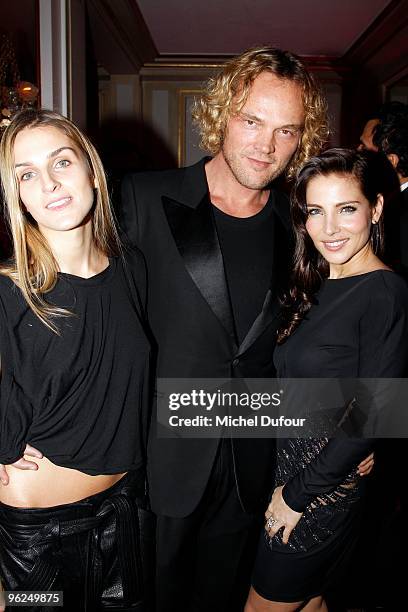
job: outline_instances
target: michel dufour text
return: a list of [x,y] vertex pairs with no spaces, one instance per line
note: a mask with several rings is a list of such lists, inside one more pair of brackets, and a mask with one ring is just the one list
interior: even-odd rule
[[248,416],[240,414],[234,415],[234,409],[242,408],[257,411],[263,408],[278,408],[281,404],[281,396],[280,392],[270,393],[248,393],[226,392],[218,390],[214,392],[209,392],[202,390],[193,390],[189,392],[169,394],[169,409],[174,412],[184,408],[196,408],[205,410],[207,413],[212,411],[216,413],[217,409],[223,409],[228,408],[228,414],[217,414],[213,417],[206,414],[195,414],[187,417],[172,413],[169,419],[169,426],[174,427],[225,427],[229,428],[266,427],[303,427],[305,419],[300,418],[296,419],[288,418],[283,415],[274,417],[266,414]]

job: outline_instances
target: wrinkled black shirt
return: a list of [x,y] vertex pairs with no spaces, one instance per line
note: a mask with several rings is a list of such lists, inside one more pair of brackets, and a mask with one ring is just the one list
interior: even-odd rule
[[144,331],[144,306],[146,290],[145,264],[141,252],[133,251],[124,258],[112,258],[104,271],[88,279],[60,272],[56,287],[45,296],[47,301],[70,311],[72,316],[54,318],[61,335],[54,334],[30,310],[16,285],[8,277],[0,276],[0,351],[2,359],[2,374],[0,386],[0,463],[12,463],[22,456],[26,442],[37,448],[56,465],[77,469],[89,474],[111,474],[136,469],[143,464],[148,414],[148,370],[150,347]]

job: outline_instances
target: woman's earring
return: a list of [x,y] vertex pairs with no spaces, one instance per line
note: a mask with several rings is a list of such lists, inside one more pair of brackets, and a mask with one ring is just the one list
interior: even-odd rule
[[380,244],[379,228],[377,224],[378,222],[372,219],[371,238],[372,246],[374,254],[377,254]]

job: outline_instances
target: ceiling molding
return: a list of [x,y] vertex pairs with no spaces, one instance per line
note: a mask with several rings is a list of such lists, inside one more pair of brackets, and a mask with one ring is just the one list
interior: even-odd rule
[[135,2],[131,0],[116,0],[113,2],[110,0],[87,0],[88,5],[92,8],[95,14],[97,14],[133,67],[137,71],[147,62],[152,62],[158,55],[158,51],[156,47],[139,8]]
[[[160,54],[154,42],[137,2],[132,0],[85,0],[92,11],[94,19],[98,20],[103,29],[99,29],[97,40],[102,64],[107,66],[109,73],[140,73],[146,76],[157,74],[159,70],[176,71],[205,71],[210,72],[217,69],[234,54],[193,55],[185,54]],[[341,78],[346,78],[354,66],[364,66],[374,57],[378,65],[379,61],[375,56],[380,54],[386,44],[392,42],[400,31],[400,37],[408,27],[408,0],[392,0],[342,57],[327,55],[310,56],[299,55],[312,72],[323,73],[329,78],[331,72]],[[390,55],[392,65],[396,64],[395,71],[400,71],[406,61],[402,49],[397,62],[393,62],[392,51]],[[400,42],[394,41],[393,45],[401,46]]]
[[244,49],[265,44],[292,50],[301,55],[329,54],[340,58],[367,27],[389,4],[391,0],[320,0],[281,2],[266,0],[223,2],[215,0],[184,2],[180,0],[134,0],[139,6],[155,41],[160,54],[212,55],[227,54],[237,54]]
[[[161,54],[156,57],[154,61],[145,62],[143,66],[143,71],[148,72],[153,72],[158,69],[162,68],[189,69],[212,69],[219,68],[229,59],[236,56],[233,54],[229,54],[213,56],[195,55],[187,55]],[[302,60],[309,69],[316,72],[333,72],[342,75],[350,71],[350,67],[337,57],[320,55],[318,56],[300,56]]]

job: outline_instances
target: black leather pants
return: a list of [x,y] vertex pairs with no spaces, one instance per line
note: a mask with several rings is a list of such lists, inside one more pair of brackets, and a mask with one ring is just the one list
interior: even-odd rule
[[[131,472],[107,490],[77,502],[49,508],[22,509],[0,504],[0,574],[4,589],[9,591],[36,590],[63,591],[64,607],[44,607],[44,611],[92,612],[102,610],[128,610],[144,612],[148,609],[145,601],[143,568],[146,551],[141,549],[150,543],[141,532],[146,520],[143,515],[144,479],[142,472]],[[39,612],[43,607],[23,608]]]

